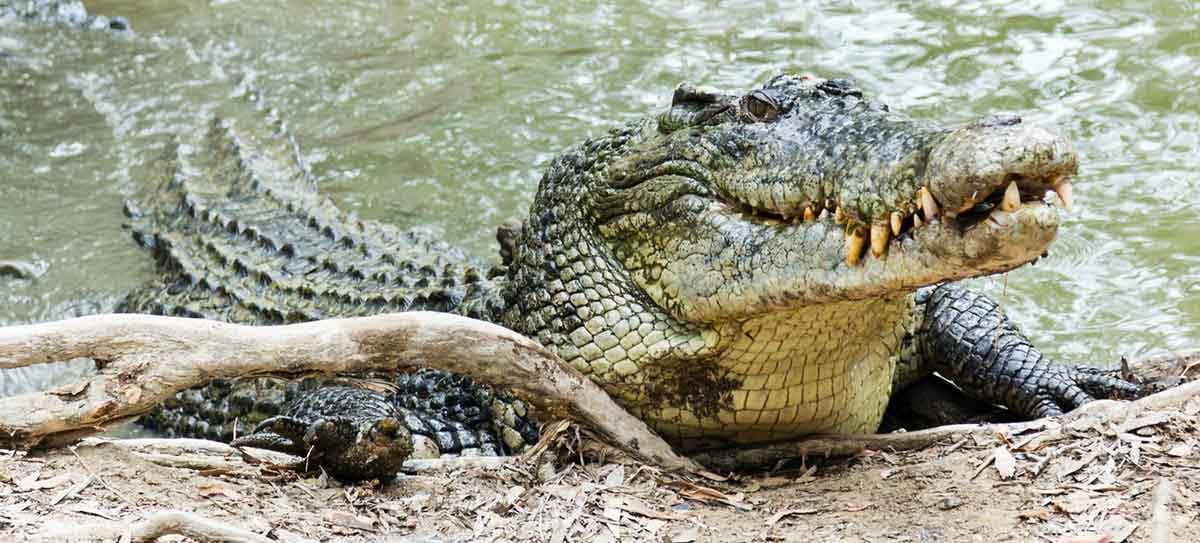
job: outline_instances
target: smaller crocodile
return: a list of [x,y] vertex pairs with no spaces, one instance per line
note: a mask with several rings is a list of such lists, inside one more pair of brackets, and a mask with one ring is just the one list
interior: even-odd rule
[[383,394],[362,388],[349,386],[323,386],[293,402],[285,413],[265,420],[255,427],[252,434],[234,439],[232,445],[271,449],[306,457],[312,453],[324,468],[337,478],[351,480],[374,479],[396,473],[413,451],[412,436],[404,422],[407,415]]
[[537,428],[526,419],[526,406],[509,393],[478,385],[468,377],[435,370],[424,369],[416,372],[391,375],[374,373],[353,378],[310,377],[284,383],[279,379],[267,377],[237,380],[216,379],[204,387],[185,390],[139,420],[140,425],[169,437],[192,437],[228,442],[255,431],[270,418],[311,410],[313,405],[304,403],[311,394],[324,394],[324,389],[351,386],[369,391],[403,415],[402,419],[415,439],[429,440],[420,448],[434,454],[496,455],[510,453],[537,439]]

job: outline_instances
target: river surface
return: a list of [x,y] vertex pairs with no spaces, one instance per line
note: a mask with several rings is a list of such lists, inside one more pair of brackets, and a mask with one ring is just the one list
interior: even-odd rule
[[[662,111],[679,81],[743,90],[785,70],[856,79],[869,94],[916,116],[955,124],[994,114],[1020,114],[1026,122],[1056,127],[1073,139],[1083,159],[1073,208],[1048,259],[1003,276],[974,282],[1001,300],[1039,346],[1060,361],[1110,365],[1119,358],[1200,346],[1200,10],[1193,2],[795,2],[555,2],[465,2],[113,0],[87,2],[93,14],[127,17],[136,33],[126,36],[59,26],[0,24],[0,258],[28,264],[32,279],[0,278],[0,326],[110,311],[123,294],[152,277],[152,263],[122,228],[122,203],[157,184],[150,165],[173,134],[200,131],[213,113],[248,87],[258,88],[284,113],[327,194],[361,216],[403,225],[425,225],[483,259],[495,259],[494,227],[527,208],[543,167],[563,148],[631,119]],[[75,367],[0,373],[0,395],[49,385],[77,374]]]

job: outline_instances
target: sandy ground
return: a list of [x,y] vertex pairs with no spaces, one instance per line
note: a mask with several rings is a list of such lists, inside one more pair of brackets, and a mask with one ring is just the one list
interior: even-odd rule
[[[713,541],[1044,541],[1080,543],[1152,541],[1154,529],[1169,531],[1172,542],[1200,542],[1200,401],[1194,397],[1177,410],[1157,411],[1120,425],[1082,421],[1065,426],[1061,439],[1047,442],[1041,432],[958,439],[914,452],[869,451],[855,458],[823,460],[729,480],[681,479],[645,466],[593,458],[583,462],[565,437],[554,460],[515,459],[500,466],[441,468],[403,475],[385,484],[344,485],[315,472],[304,474],[236,461],[225,468],[205,469],[161,466],[153,457],[107,443],[31,454],[7,451],[0,455],[0,540],[53,540],[118,539],[135,524],[165,510],[185,511],[281,541],[663,541],[683,543]],[[162,540],[192,540],[170,535]]]

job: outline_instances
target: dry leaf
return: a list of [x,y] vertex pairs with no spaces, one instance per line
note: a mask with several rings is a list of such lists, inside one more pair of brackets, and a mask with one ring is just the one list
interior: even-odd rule
[[206,497],[222,496],[234,500],[241,500],[242,496],[236,491],[223,485],[217,484],[204,484],[197,487],[199,495]]
[[1062,538],[1055,540],[1055,543],[1112,543],[1112,539],[1107,535],[1089,535],[1085,536],[1077,536]]
[[36,478],[40,476],[40,471],[30,477],[17,482],[18,489],[21,491],[27,491],[54,488],[69,483],[73,480],[71,474],[67,473],[62,474],[46,479],[40,480]]
[[772,527],[785,517],[793,515],[802,515],[818,513],[820,511],[815,508],[805,508],[801,509],[789,509],[778,512],[773,515],[767,520],[766,525],[768,529]]
[[75,397],[82,393],[89,385],[90,381],[81,381],[79,382],[70,383],[49,391],[52,394],[65,397]]
[[1086,492],[1074,492],[1066,496],[1050,501],[1051,505],[1061,511],[1069,514],[1076,515],[1086,512],[1093,505],[1093,501],[1088,496]]
[[137,403],[140,399],[142,395],[142,388],[135,386],[131,386],[125,390],[123,394],[128,404],[132,405]]
[[605,509],[614,508],[645,517],[654,519],[665,520],[683,520],[689,517],[682,514],[659,511],[652,508],[647,504],[641,500],[630,496],[610,496],[606,498]]
[[1170,420],[1170,414],[1163,412],[1154,412],[1150,414],[1133,420],[1123,424],[1118,427],[1118,433],[1124,433],[1133,431],[1142,428],[1152,426],[1156,426]]
[[611,469],[605,478],[605,485],[609,487],[615,487],[624,485],[625,479],[625,470],[623,465],[618,464],[613,468]]
[[994,458],[994,465],[1002,480],[1012,479],[1016,471],[1016,459],[1008,450],[1006,446],[1000,446],[995,448],[993,452]]
[[699,537],[699,529],[696,527],[691,527],[672,533],[670,537],[670,543],[692,543],[697,541]]
[[109,520],[118,520],[119,516],[115,513],[102,509],[95,503],[90,502],[88,503],[83,503],[64,506],[65,511],[95,516]]
[[1035,510],[1018,512],[1018,518],[1029,521],[1033,520],[1040,521],[1047,521],[1051,516],[1051,512],[1045,509],[1039,509]]
[[1186,444],[1182,443],[1173,446],[1166,451],[1166,455],[1177,457],[1188,457],[1192,456],[1193,448],[1191,444]]
[[363,530],[373,530],[375,522],[369,518],[357,516],[347,511],[328,511],[325,516],[325,520],[331,524]]
[[652,536],[664,527],[668,523],[664,520],[654,519],[638,519],[638,523],[642,529],[646,531]]
[[515,504],[521,497],[524,493],[526,489],[521,486],[512,486],[505,492],[504,502],[511,506]]
[[1110,518],[1103,523],[1100,530],[1105,534],[1110,536],[1112,543],[1123,543],[1132,533],[1137,528],[1138,524],[1130,521],[1122,516],[1117,515]]
[[50,501],[49,505],[56,505],[65,499],[78,493],[92,483],[93,477],[89,475],[85,479],[66,489],[57,495]]
[[731,496],[712,488],[700,486],[686,481],[666,481],[662,485],[669,488],[674,488],[681,496],[708,504],[716,503],[720,503],[732,506],[740,510],[747,511],[752,510],[751,506],[741,501],[740,497],[736,496]]

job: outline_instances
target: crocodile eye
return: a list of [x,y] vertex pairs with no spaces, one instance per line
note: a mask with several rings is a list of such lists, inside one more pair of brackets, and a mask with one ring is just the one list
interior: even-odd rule
[[766,122],[774,120],[778,115],[779,111],[777,103],[772,97],[761,91],[756,91],[748,95],[743,100],[742,109],[752,120],[760,122]]

